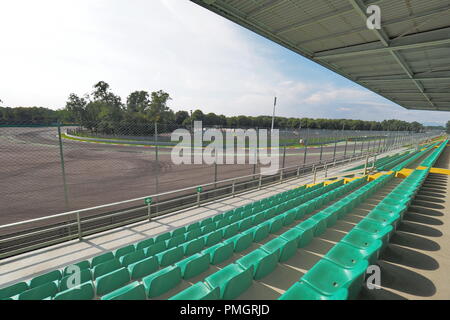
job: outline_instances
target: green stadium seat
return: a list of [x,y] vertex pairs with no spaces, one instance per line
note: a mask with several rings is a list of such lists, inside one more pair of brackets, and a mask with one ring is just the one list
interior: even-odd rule
[[224,218],[224,214],[222,213],[223,214],[218,214],[213,217],[212,218],[214,223],[216,223],[218,221],[223,219]]
[[225,218],[221,220],[216,222],[216,230],[219,229],[220,229],[227,226],[231,223],[229,219],[230,218]]
[[200,229],[195,229],[186,233],[186,241],[194,240],[194,239],[198,238],[203,235],[201,229],[199,228]]
[[159,264],[161,267],[165,267],[170,265],[182,259],[184,255],[184,252],[182,247],[174,247],[176,248],[169,249],[163,252],[156,255],[158,259]]
[[114,255],[113,252],[108,252],[101,255],[96,256],[92,258],[90,264],[91,264],[91,268],[93,268],[97,265],[113,259],[114,259]]
[[154,272],[159,269],[159,265],[157,256],[152,256],[131,264],[127,267],[128,270],[133,280],[140,279]]
[[264,250],[260,249],[256,249],[236,261],[236,264],[240,266],[243,270],[252,269],[253,271],[253,278],[256,280],[262,279],[273,271],[276,267],[278,263],[278,256],[277,252],[269,253]]
[[366,270],[368,266],[368,260],[362,260],[351,269],[345,269],[330,261],[325,259],[322,259],[311,268],[301,279],[301,280],[320,292],[325,295],[329,296],[334,295],[342,288],[348,289],[348,299],[355,299],[361,290]]
[[119,260],[118,259],[114,259],[97,265],[93,268],[93,275],[94,279],[121,268],[122,266]]
[[144,285],[143,285],[138,282],[134,282],[105,295],[100,299],[103,300],[146,300],[146,296],[145,289]]
[[283,221],[284,226],[288,226],[290,225],[296,220],[297,216],[297,210],[295,209],[291,209],[288,211],[281,215],[284,216],[284,223]]
[[298,247],[298,240],[296,239],[288,240],[278,237],[264,244],[261,248],[265,251],[269,253],[276,253],[279,262],[284,262],[288,260],[295,255]]
[[220,291],[220,298],[226,300],[230,300],[236,298],[249,288],[252,284],[253,278],[253,268],[243,269],[239,266],[235,264],[231,264],[209,276],[205,279],[205,283],[213,290],[219,287]]
[[182,235],[187,232],[186,227],[181,227],[176,229],[172,231],[171,232],[171,236],[172,238],[177,236]]
[[114,255],[116,259],[118,259],[123,256],[130,253],[135,251],[135,249],[136,249],[134,245],[130,245],[123,247],[114,251]]
[[377,239],[381,240],[386,245],[388,241],[390,236],[393,232],[394,230],[392,226],[390,225],[386,225],[382,224],[370,219],[364,219],[358,223],[355,227],[355,229],[363,231],[371,234]]
[[200,274],[208,269],[210,262],[210,258],[209,254],[197,253],[174,264],[180,267],[183,279],[187,280]]
[[62,278],[62,274],[61,271],[57,270],[53,270],[53,271],[47,273],[36,277],[32,279],[31,280],[29,284],[29,288],[34,288],[53,281],[58,281]]
[[345,287],[338,290],[331,295],[325,295],[312,287],[305,282],[299,281],[292,286],[282,295],[277,300],[346,300],[348,297],[348,291]]
[[203,220],[200,223],[200,227],[203,227],[208,225],[212,223],[213,223],[213,219],[211,218],[207,218]]
[[95,284],[96,290],[96,294],[100,296],[111,292],[127,284],[130,280],[130,274],[126,268],[122,268],[102,276],[96,279]]
[[147,248],[144,249],[144,252],[147,257],[153,256],[160,253],[165,251],[167,248],[166,242],[165,241],[161,241],[152,245]]
[[[343,242],[338,242],[332,249],[328,251],[324,258],[329,260],[342,267],[347,269],[351,269],[358,265],[363,260],[369,260],[374,252],[372,246],[372,251],[365,249],[358,248]],[[374,263],[375,261],[370,262]]]
[[86,260],[68,266],[64,268],[63,275],[64,277],[73,273],[73,270],[79,269],[81,270],[90,269],[91,267],[90,262],[87,260]]
[[227,260],[232,257],[234,249],[234,247],[233,243],[220,243],[218,244],[213,246],[202,251],[203,254],[209,254],[210,258],[210,263],[214,265],[219,264]]
[[246,230],[253,226],[253,219],[250,217],[243,219],[242,221],[238,222],[239,227],[239,231],[241,232]]
[[276,216],[278,217],[274,217],[267,221],[269,222],[270,228],[269,232],[272,234],[278,232],[284,225],[284,216]]
[[1,300],[15,296],[29,289],[28,283],[24,282],[19,282],[4,288],[0,289],[0,300]]
[[253,235],[251,234],[238,234],[224,241],[225,244],[232,243],[234,248],[234,252],[240,252],[248,248],[252,245],[253,241]]
[[192,240],[181,245],[182,249],[183,247],[184,254],[185,256],[189,256],[199,252],[204,249],[205,244],[205,240],[202,238],[197,238],[199,239]]
[[227,239],[235,235],[239,232],[239,227],[238,223],[234,223],[229,225],[224,228],[223,237],[225,239]]
[[223,233],[223,231],[222,230],[219,230],[212,232],[202,237],[205,239],[205,246],[208,247],[212,246],[222,241]]
[[139,242],[135,245],[137,251],[138,250],[144,249],[154,244],[154,238],[148,238],[150,239],[146,239]]
[[42,300],[50,297],[54,297],[58,292],[58,281],[52,281],[30,289],[23,292],[18,295],[18,300]]
[[266,222],[263,223],[248,230],[242,233],[245,234],[251,234],[253,238],[253,241],[256,242],[262,241],[264,239],[269,235],[270,229],[270,223]]
[[169,249],[173,248],[174,247],[178,246],[186,241],[185,239],[185,235],[184,234],[180,234],[182,235],[175,236],[167,240],[166,241],[166,248]]
[[[59,281],[59,291],[64,291],[75,285],[74,280],[75,280],[74,275],[68,275],[64,277]],[[79,276],[79,281],[78,285],[82,284],[86,282],[91,282],[92,280],[92,274],[90,269],[83,269],[85,270],[80,270],[79,274],[76,276]]]
[[202,235],[208,234],[216,230],[216,226],[215,223],[211,223],[202,227],[201,228]]
[[198,282],[177,294],[168,300],[220,300],[220,288],[211,289],[205,284],[202,282]]
[[94,293],[94,289],[93,285],[91,281],[80,284],[80,285],[60,292],[55,295],[54,300],[90,300],[94,299],[95,294]]
[[176,287],[182,280],[181,271],[180,267],[176,266],[169,266],[150,275],[142,279],[148,298],[154,298],[159,296],[163,294]]
[[305,230],[301,229],[298,226],[287,231],[280,235],[281,238],[286,240],[289,241],[294,240],[297,244],[298,248],[300,248],[304,247],[310,243],[314,235],[313,234],[313,229]]
[[200,229],[200,223],[198,222],[194,222],[196,223],[193,223],[187,226],[186,228],[186,232],[188,232],[196,229]]
[[128,267],[129,265],[139,261],[145,259],[146,257],[145,253],[143,249],[140,249],[120,257],[119,261],[123,267]]
[[307,219],[296,226],[295,228],[299,229],[304,231],[303,235],[300,240],[299,243],[299,247],[301,248],[307,245],[312,239],[314,237],[315,231],[317,227],[317,222],[313,220]]
[[155,243],[162,242],[160,241],[165,241],[171,238],[171,234],[170,232],[166,232],[166,233],[161,234],[155,237]]

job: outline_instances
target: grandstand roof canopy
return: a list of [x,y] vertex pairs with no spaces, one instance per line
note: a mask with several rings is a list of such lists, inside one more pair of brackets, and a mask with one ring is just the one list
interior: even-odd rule
[[[450,111],[450,0],[190,0],[324,66],[402,106],[407,109]],[[366,24],[368,16],[366,10],[369,5],[378,5],[381,9],[381,29],[370,30]]]

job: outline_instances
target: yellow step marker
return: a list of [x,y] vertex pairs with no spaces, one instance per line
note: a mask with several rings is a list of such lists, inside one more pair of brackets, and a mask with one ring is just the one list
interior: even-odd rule
[[450,175],[450,171],[449,169],[437,168],[431,168],[430,171],[430,173],[433,173],[446,175]]
[[396,179],[397,178],[402,178],[402,179],[407,177],[415,170],[411,169],[403,169],[399,171],[395,174]]

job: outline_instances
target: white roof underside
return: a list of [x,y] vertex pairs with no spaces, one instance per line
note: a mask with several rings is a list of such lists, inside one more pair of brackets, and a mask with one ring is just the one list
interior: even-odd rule
[[[324,66],[408,109],[450,111],[450,0],[254,0],[190,0]],[[366,25],[367,18],[366,9],[372,3],[381,7],[382,30],[369,30]]]

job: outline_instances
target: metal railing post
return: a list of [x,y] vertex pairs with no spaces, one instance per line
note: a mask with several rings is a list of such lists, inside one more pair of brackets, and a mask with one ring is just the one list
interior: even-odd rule
[[149,202],[148,207],[148,217],[150,223],[151,220],[151,205]]
[[259,186],[258,190],[261,190],[262,184],[262,175],[260,172],[259,179]]
[[81,242],[82,240],[82,234],[81,223],[80,214],[78,211],[76,214],[77,219],[78,233],[78,237]]
[[61,131],[61,127],[59,123],[57,128],[58,130],[59,149],[60,155],[60,159],[62,174],[63,181],[64,195],[66,209],[70,208],[69,207],[69,203],[68,190],[66,177],[65,166],[65,162],[64,158],[63,147]]
[[200,193],[197,189],[197,207],[200,207]]
[[235,195],[235,180],[233,180],[232,187],[232,196],[234,199]]

